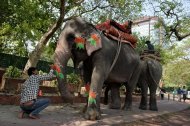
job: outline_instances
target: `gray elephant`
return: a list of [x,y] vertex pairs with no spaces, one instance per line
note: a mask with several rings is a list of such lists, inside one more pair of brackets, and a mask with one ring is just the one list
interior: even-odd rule
[[140,104],[139,108],[145,110],[147,109],[147,103],[148,87],[149,89],[150,94],[149,103],[149,109],[155,111],[159,110],[158,109],[157,107],[156,96],[156,91],[159,85],[160,80],[162,76],[162,67],[159,61],[152,59],[148,58],[141,61],[142,70],[139,78],[138,85],[141,89],[141,95],[142,95]]
[[[141,101],[139,107],[139,109],[146,110],[147,108],[147,103],[148,89],[149,87],[150,94],[149,105],[149,109],[155,111],[159,110],[158,109],[156,99],[156,91],[158,87],[160,79],[161,79],[162,73],[162,67],[159,61],[158,61],[154,59],[148,58],[143,58],[145,59],[141,60],[141,73],[138,81],[137,86],[141,88]],[[108,91],[111,90],[111,99],[110,108],[118,109],[121,103],[120,102],[119,89],[118,87],[114,87],[113,84],[106,84],[106,87],[104,97],[104,104],[108,104]],[[126,83],[125,85],[127,85]],[[115,101],[116,99],[116,103]],[[116,106],[118,107],[115,107]]]
[[[94,27],[93,25],[78,17],[74,19],[67,21],[61,34],[56,47],[54,58],[54,63],[60,66],[62,74],[66,74],[66,65],[70,57],[73,58],[74,66],[77,66],[82,60],[84,64],[84,79],[86,83],[90,83],[90,87],[87,108],[86,107],[85,118],[92,120],[100,119],[101,116],[100,111],[100,99],[102,88],[104,82],[110,83],[114,83],[119,84],[119,83],[128,82],[127,87],[127,92],[124,107],[126,110],[131,109],[132,103],[132,93],[135,87],[139,77],[140,73],[140,57],[130,45],[126,43],[120,43],[114,40],[112,40],[107,37],[101,32]],[[67,89],[66,78],[62,79],[63,78],[58,78],[58,83],[60,91],[62,96],[70,100],[72,97]],[[119,44],[121,45],[119,49]]]

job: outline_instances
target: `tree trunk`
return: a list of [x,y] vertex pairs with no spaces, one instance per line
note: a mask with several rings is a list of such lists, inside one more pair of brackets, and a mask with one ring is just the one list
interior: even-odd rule
[[46,45],[49,40],[53,35],[57,29],[61,26],[64,20],[65,12],[65,0],[60,0],[60,16],[55,24],[52,25],[48,30],[41,38],[33,52],[29,55],[29,58],[26,64],[23,72],[26,74],[27,69],[32,66],[35,67],[37,65],[38,61],[39,60],[41,55],[43,51],[43,47]]

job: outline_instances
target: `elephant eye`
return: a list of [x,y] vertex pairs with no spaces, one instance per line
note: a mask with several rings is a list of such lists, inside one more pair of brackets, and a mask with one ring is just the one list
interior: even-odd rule
[[67,42],[73,42],[75,38],[75,35],[73,33],[69,33],[66,38]]

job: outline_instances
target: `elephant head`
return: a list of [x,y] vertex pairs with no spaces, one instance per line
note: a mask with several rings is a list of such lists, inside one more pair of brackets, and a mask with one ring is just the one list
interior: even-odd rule
[[[66,69],[67,63],[70,58],[73,58],[75,66],[77,66],[79,62],[84,60],[91,56],[93,52],[97,50],[102,48],[101,39],[99,34],[95,27],[91,24],[88,23],[82,19],[78,17],[79,18],[72,19],[66,22],[66,23],[61,34],[57,43],[57,45],[54,56],[54,63],[60,66],[61,70],[62,73],[66,76]],[[66,77],[64,79],[58,78],[59,89],[61,93],[61,95],[67,97],[65,98],[70,98],[71,95],[70,94],[68,90],[67,91]]]

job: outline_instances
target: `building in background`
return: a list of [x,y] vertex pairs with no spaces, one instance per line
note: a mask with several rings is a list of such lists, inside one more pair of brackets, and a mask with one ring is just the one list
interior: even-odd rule
[[155,24],[157,24],[159,20],[159,17],[155,16],[145,16],[143,17],[142,17],[138,19],[133,21],[133,25],[132,29],[133,33],[135,32],[140,34],[140,36],[145,36],[152,42],[150,43],[158,44],[162,45],[163,41],[163,29],[162,27],[158,28],[155,28]]

